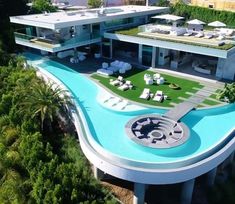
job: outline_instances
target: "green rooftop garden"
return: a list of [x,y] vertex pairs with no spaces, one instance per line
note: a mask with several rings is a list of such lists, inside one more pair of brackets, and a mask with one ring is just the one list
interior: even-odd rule
[[[129,100],[149,105],[167,107],[172,107],[176,104],[180,104],[183,100],[188,98],[199,89],[203,87],[199,82],[163,74],[160,75],[165,78],[165,83],[161,85],[154,84],[152,85],[146,85],[144,80],[144,76],[146,73],[152,75],[156,72],[145,70],[133,69],[125,75],[123,75],[125,80],[130,80],[134,86],[133,89],[131,89],[124,91],[119,90],[117,87],[110,84],[110,79],[116,79],[116,76],[105,77],[94,73],[91,77],[96,80],[111,91],[116,94],[120,96]],[[147,100],[139,98],[144,88],[150,88],[151,93],[155,94],[157,90],[162,90],[164,94],[169,97],[161,103],[154,101],[151,99]],[[173,83],[176,84],[181,88],[177,89],[173,89],[168,86]]]
[[204,47],[213,48],[223,50],[228,50],[235,46],[234,44],[225,44],[220,46],[216,46],[212,45],[201,44],[197,42],[189,42],[183,41],[179,39],[174,40],[170,39],[164,39],[156,37],[146,36],[140,36],[137,34],[141,31],[138,30],[138,27],[134,27],[134,28],[127,29],[115,31],[115,34],[119,34],[133,36],[142,38],[146,38],[159,40],[164,41],[164,40],[167,41],[171,42],[187,44],[192,45]]

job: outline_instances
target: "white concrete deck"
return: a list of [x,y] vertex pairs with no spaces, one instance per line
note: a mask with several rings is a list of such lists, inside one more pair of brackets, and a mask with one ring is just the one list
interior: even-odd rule
[[42,27],[42,28],[57,29],[70,26],[87,24],[103,22],[110,20],[121,18],[135,17],[137,16],[155,14],[166,11],[169,11],[167,7],[143,6],[131,5],[126,6],[112,7],[105,8],[87,9],[77,11],[65,12],[58,12],[42,14],[24,15],[20,16],[16,16],[10,17],[10,21],[13,23]]
[[133,103],[127,100],[120,97],[116,96],[112,94],[108,91],[101,87],[99,87],[99,92],[97,96],[97,100],[101,106],[102,106],[108,109],[115,111],[125,112],[138,111],[146,109],[144,106],[141,106]]

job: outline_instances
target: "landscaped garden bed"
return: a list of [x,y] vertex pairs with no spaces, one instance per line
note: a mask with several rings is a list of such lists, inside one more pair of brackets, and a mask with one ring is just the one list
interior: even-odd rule
[[[126,91],[120,91],[117,87],[110,84],[110,79],[117,79],[118,75],[115,76],[105,77],[94,73],[91,77],[107,88],[114,93],[120,96],[129,100],[141,103],[150,105],[167,107],[171,107],[175,104],[181,103],[183,101],[179,97],[187,99],[192,95],[187,93],[195,93],[199,89],[203,87],[199,82],[163,74],[160,75],[165,79],[165,84],[158,85],[155,83],[151,85],[145,85],[144,74],[148,74],[152,76],[155,72],[147,70],[133,69],[123,76],[126,81],[128,80],[131,81],[134,86],[133,88]],[[152,94],[155,94],[157,90],[163,91],[163,94],[167,96],[167,99],[160,103],[152,100],[151,98],[147,100],[139,98],[144,88],[149,88]],[[178,84],[176,85],[181,88],[178,89],[173,89],[168,86],[171,84]]]

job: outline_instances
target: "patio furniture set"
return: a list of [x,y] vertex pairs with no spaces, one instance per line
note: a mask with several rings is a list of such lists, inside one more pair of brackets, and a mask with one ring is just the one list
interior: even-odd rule
[[132,82],[128,80],[126,82],[122,76],[118,76],[118,78],[116,80],[110,79],[110,84],[114,86],[118,86],[118,89],[122,91],[126,91],[126,90],[134,88],[133,87],[133,86]]
[[110,66],[107,62],[103,62],[102,64],[102,68],[97,70],[97,74],[98,73],[102,75],[109,76],[114,74],[115,73],[125,74],[128,71],[132,69],[132,68],[131,64],[121,61],[116,60],[112,62],[111,61]]
[[145,73],[144,78],[146,85],[152,85],[154,82],[159,85],[164,84],[165,80],[159,73],[155,73],[152,77],[150,74],[146,74]]
[[163,94],[163,92],[159,90],[157,90],[155,94],[150,92],[150,89],[148,88],[144,88],[144,89],[140,96],[139,97],[140,99],[144,99],[147,100],[151,98],[152,98],[153,101],[162,102],[168,98],[168,96]]
[[86,53],[81,52],[76,55],[78,56],[74,56],[70,58],[70,62],[73,63],[79,63],[80,60],[81,62],[85,60],[86,59],[86,55],[85,57]]
[[158,24],[158,25],[153,24],[149,24],[144,26],[140,26],[139,28],[141,32],[147,32],[154,33],[167,34],[175,36],[193,36],[198,38],[202,38],[203,37],[206,39],[210,39],[214,37],[218,40],[223,40],[228,37],[232,36],[234,32],[234,29],[224,28],[227,25],[219,21],[215,21],[208,24],[208,26],[216,28],[214,30],[214,31],[203,32],[203,27],[206,23],[197,19],[191,20],[187,22],[188,26],[187,28],[178,26],[177,24],[179,24],[184,18],[184,17],[167,14],[163,14],[165,15],[158,15],[151,18],[157,19],[164,20],[167,22],[172,22],[172,26]]

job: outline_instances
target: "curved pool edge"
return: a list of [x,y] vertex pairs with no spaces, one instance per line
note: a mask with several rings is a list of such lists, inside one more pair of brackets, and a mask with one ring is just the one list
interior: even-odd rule
[[[90,162],[94,164],[96,167],[109,174],[117,177],[123,179],[135,182],[143,183],[148,184],[168,184],[182,182],[199,176],[209,171],[217,166],[221,163],[234,151],[235,147],[235,139],[234,137],[224,146],[217,152],[206,158],[192,164],[177,168],[160,169],[158,168],[148,168],[148,165],[143,165],[144,167],[130,165],[133,163],[124,162],[122,157],[118,159],[110,154],[110,152],[104,151],[104,149],[100,147],[98,150],[93,147],[98,144],[93,144],[93,141],[89,139],[86,132],[87,126],[85,118],[81,109],[75,101],[76,106],[76,111],[72,110],[72,115],[74,119],[74,123],[77,131],[79,134],[79,138],[82,150]],[[64,84],[57,78],[49,72],[38,67],[38,70],[41,72],[63,89],[64,89],[70,92]],[[230,131],[234,134],[235,130]]]

